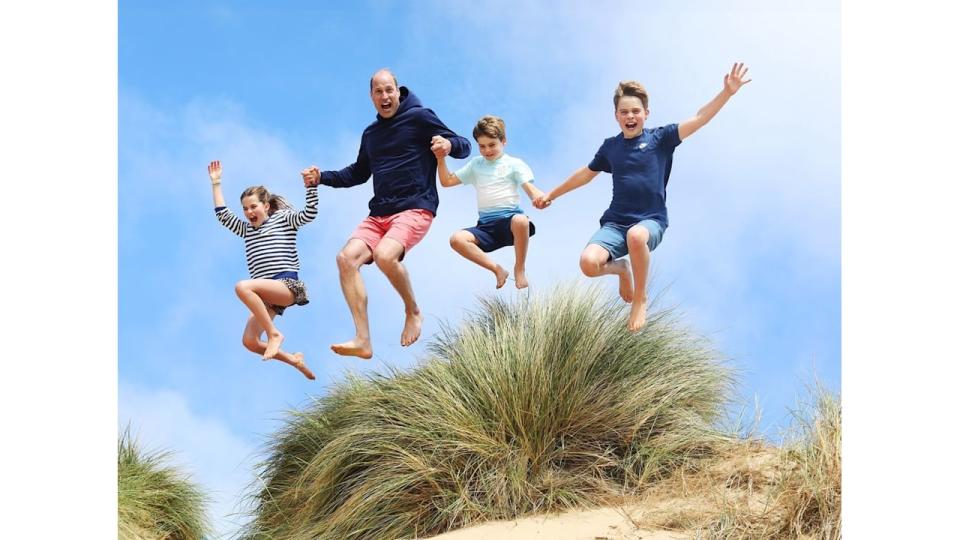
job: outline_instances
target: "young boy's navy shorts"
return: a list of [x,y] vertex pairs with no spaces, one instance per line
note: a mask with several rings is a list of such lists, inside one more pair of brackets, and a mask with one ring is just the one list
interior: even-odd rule
[[[484,252],[491,252],[503,247],[514,245],[514,237],[511,228],[511,222],[513,215],[487,222],[480,222],[474,227],[463,229],[474,235],[480,248]],[[529,220],[529,237],[534,236],[536,229],[533,222]],[[513,214],[516,215],[525,215],[523,214]]]
[[[628,230],[634,225],[622,225],[614,223],[606,223],[589,239],[588,244],[595,244],[604,248],[609,252],[610,260],[615,260],[627,254],[628,250],[626,237]],[[649,233],[647,245],[651,252],[658,246],[662,239],[664,228],[656,220],[643,220],[636,224],[645,228]]]

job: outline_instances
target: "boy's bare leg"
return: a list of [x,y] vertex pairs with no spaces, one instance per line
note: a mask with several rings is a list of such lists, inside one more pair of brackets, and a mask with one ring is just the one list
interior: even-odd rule
[[632,302],[634,291],[630,267],[626,260],[621,259],[609,261],[610,253],[604,248],[596,244],[589,244],[581,254],[580,265],[582,272],[589,277],[595,277],[612,274],[617,275],[619,279],[619,293],[622,299],[628,303]]
[[453,249],[465,258],[494,273],[496,277],[496,288],[501,289],[510,273],[497,264],[484,253],[477,244],[477,240],[473,234],[465,230],[460,230],[453,234],[450,239],[450,244]]
[[270,279],[252,279],[238,282],[235,287],[236,294],[248,308],[257,322],[267,334],[267,344],[262,358],[270,358],[276,355],[284,338],[274,324],[265,303],[286,306],[292,304],[295,299],[293,294],[283,282]]
[[369,359],[373,356],[369,330],[369,324],[367,312],[367,297],[364,284],[360,274],[360,266],[371,258],[371,251],[362,240],[351,238],[337,256],[340,282],[344,297],[353,318],[355,326],[355,338],[346,342],[331,345],[331,350],[337,354],[348,356],[354,356],[364,359]]
[[628,230],[627,237],[627,245],[633,271],[634,291],[631,312],[628,322],[628,329],[632,332],[636,332],[646,324],[646,284],[650,258],[650,253],[647,243],[649,236],[649,230],[639,225],[635,225]]
[[522,289],[528,287],[528,282],[525,273],[525,262],[529,239],[529,220],[527,216],[520,214],[511,217],[511,230],[514,239],[515,255],[515,265],[514,270],[515,282],[517,289]]
[[400,295],[405,307],[405,322],[401,337],[401,346],[407,346],[417,341],[420,336],[422,323],[422,315],[416,302],[407,271],[400,261],[400,257],[404,252],[404,247],[400,242],[391,238],[385,237],[378,244],[373,254],[375,264],[379,267]]
[[[260,340],[263,330],[257,322],[255,318],[251,316],[244,330],[242,341],[244,346],[249,350],[257,354],[263,354],[266,349],[266,343]],[[302,352],[289,353],[279,350],[272,358],[290,365],[294,367],[310,380],[315,380],[315,376],[303,360],[304,356]],[[275,316],[274,310],[268,309],[271,319]],[[271,358],[262,358],[265,361]]]

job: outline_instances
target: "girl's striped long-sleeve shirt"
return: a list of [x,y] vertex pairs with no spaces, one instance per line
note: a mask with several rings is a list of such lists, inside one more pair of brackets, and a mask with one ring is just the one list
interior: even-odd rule
[[283,272],[299,272],[299,259],[296,244],[296,235],[299,228],[317,217],[318,196],[316,187],[311,187],[306,190],[306,207],[298,213],[286,208],[272,214],[260,227],[255,228],[249,223],[238,217],[227,207],[215,207],[216,217],[225,227],[244,240],[247,265],[252,279],[271,278]]

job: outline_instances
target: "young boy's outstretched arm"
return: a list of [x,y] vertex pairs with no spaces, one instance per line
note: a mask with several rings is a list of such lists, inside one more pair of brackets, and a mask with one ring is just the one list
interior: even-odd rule
[[732,96],[745,84],[753,79],[742,80],[748,70],[743,63],[735,63],[730,72],[724,76],[724,86],[720,93],[698,111],[695,116],[679,124],[678,129],[679,138],[683,140],[694,133],[711,120]]
[[550,205],[556,198],[572,190],[580,187],[588,183],[598,175],[600,171],[594,171],[585,166],[574,172],[568,179],[545,195],[536,198],[533,202],[534,206],[539,209],[543,209]]
[[443,148],[436,145],[433,151],[437,159],[438,165],[437,171],[440,183],[443,187],[452,187],[462,183],[456,175],[450,172],[446,164],[445,158],[447,151]]
[[534,185],[532,181],[528,181],[520,185],[527,194],[532,201],[536,201],[537,199],[545,197],[545,194]]

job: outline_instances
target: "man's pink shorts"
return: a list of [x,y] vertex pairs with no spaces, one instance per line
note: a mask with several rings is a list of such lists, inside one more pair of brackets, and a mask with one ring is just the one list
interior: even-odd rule
[[364,242],[372,253],[383,238],[390,238],[402,244],[405,253],[411,250],[427,233],[434,218],[433,214],[426,210],[420,209],[410,209],[392,215],[376,217],[370,215],[360,223],[351,236]]

